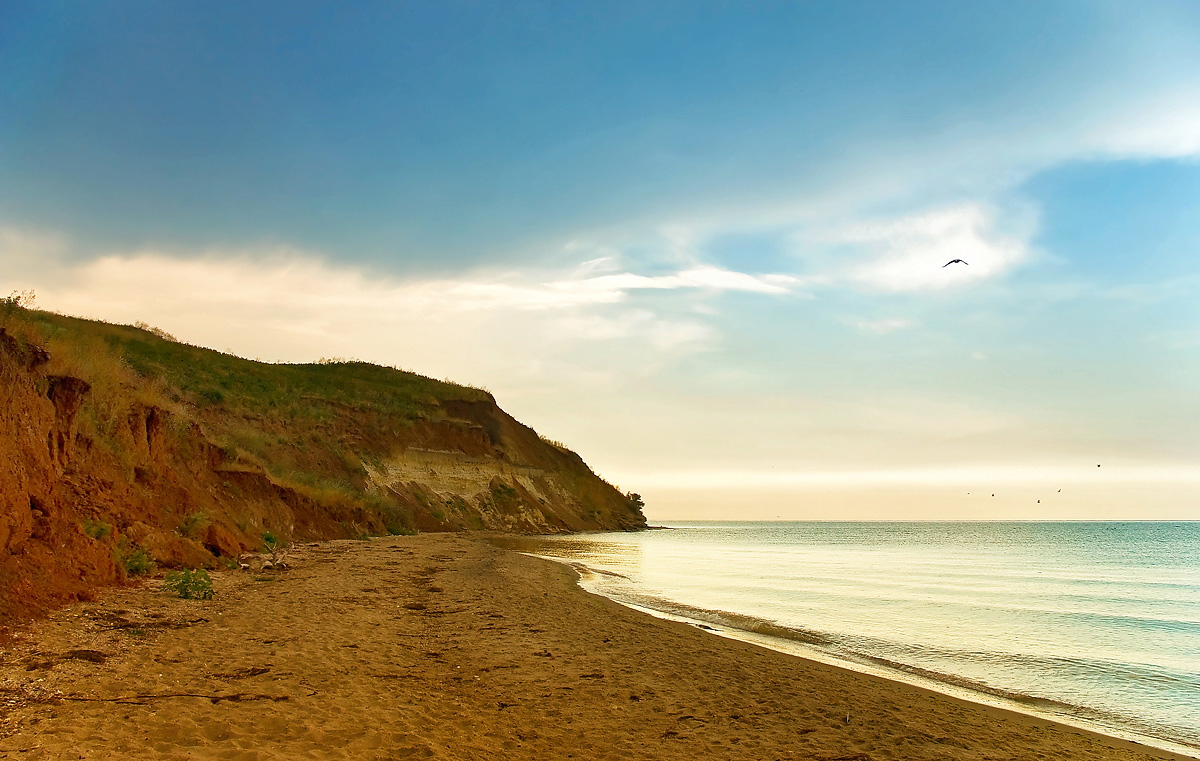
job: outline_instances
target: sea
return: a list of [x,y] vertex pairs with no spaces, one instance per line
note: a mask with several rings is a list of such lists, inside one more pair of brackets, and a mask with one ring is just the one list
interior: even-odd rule
[[686,621],[719,634],[944,692],[1200,757],[1200,522],[694,522],[642,532],[577,535],[540,539],[517,548],[575,566],[586,589],[656,615]]

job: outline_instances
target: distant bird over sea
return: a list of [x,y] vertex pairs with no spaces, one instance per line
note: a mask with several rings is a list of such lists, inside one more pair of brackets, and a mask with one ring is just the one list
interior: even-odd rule
[[950,261],[943,265],[943,268],[955,263],[961,263],[968,266],[970,264],[961,259],[957,258]]

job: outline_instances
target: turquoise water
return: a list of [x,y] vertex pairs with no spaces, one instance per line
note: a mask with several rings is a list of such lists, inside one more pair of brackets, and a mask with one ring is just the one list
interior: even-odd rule
[[536,553],[568,560],[586,568],[584,585],[621,601],[702,623],[723,633],[822,655],[839,662],[941,686],[1113,733],[1200,749],[1200,523],[830,523],[689,523],[658,531],[551,538],[539,544]]

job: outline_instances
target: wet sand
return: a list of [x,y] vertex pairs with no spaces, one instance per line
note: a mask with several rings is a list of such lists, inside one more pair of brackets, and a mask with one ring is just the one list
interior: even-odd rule
[[0,759],[140,758],[145,759],[810,759],[850,761],[893,759],[1160,759],[1180,756],[713,636],[694,627],[644,615],[578,589],[571,568],[497,549],[472,536],[426,535],[311,545],[292,551],[290,570],[214,573],[214,600],[181,600],[160,589],[159,581],[107,592],[94,602],[77,604],[18,632],[18,640],[0,645]]

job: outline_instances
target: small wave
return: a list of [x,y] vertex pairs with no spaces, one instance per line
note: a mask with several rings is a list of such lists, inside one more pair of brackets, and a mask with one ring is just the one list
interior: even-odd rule
[[682,617],[724,627],[810,645],[829,647],[836,644],[837,637],[821,631],[788,626],[772,621],[728,611],[703,609],[660,599],[654,599],[652,604],[645,606]]
[[[565,563],[580,572],[615,578],[623,579],[627,581],[631,581],[629,577],[623,574],[600,568],[593,567],[578,561],[568,561]],[[547,557],[545,559],[555,560],[562,562],[560,559]]]

